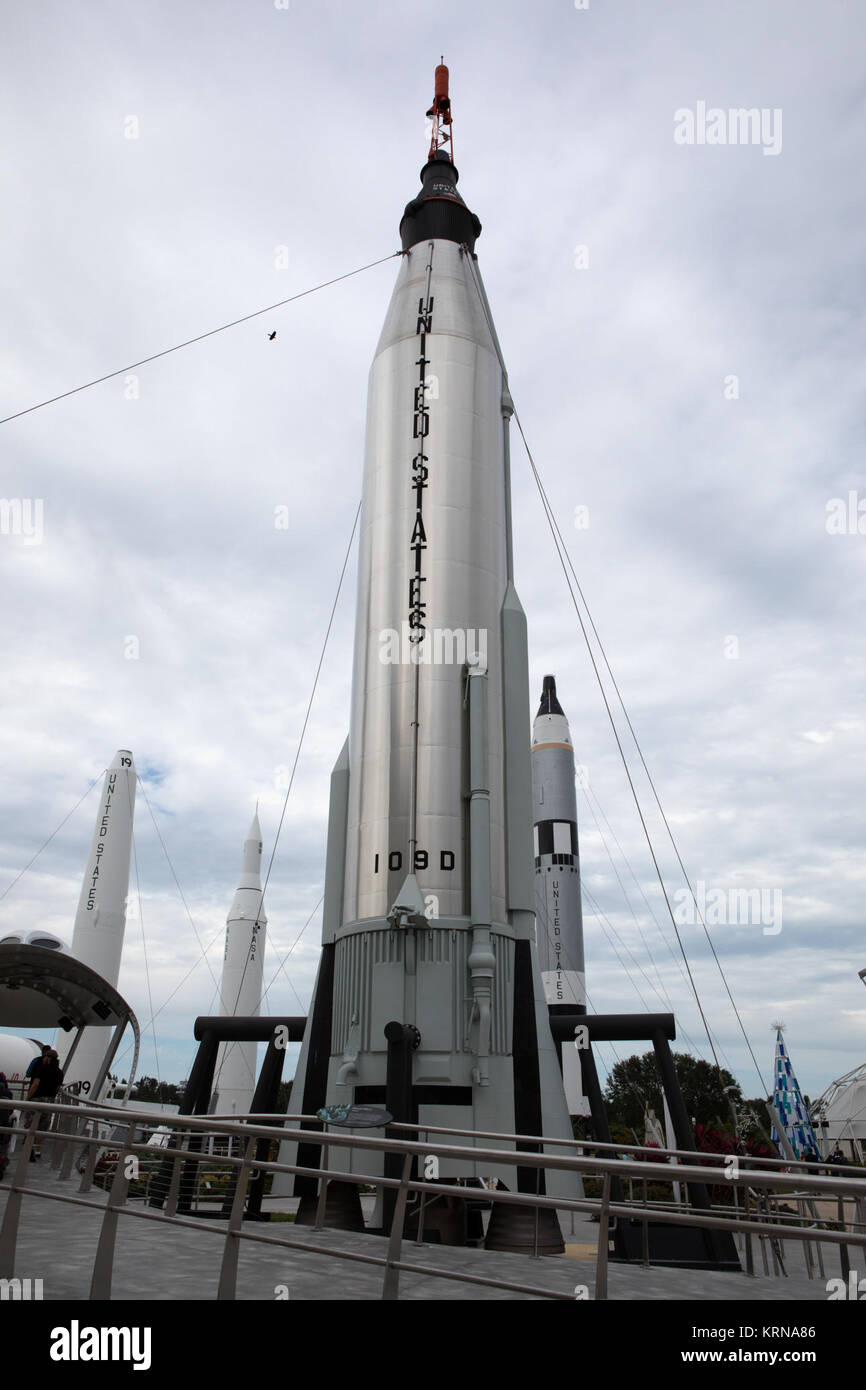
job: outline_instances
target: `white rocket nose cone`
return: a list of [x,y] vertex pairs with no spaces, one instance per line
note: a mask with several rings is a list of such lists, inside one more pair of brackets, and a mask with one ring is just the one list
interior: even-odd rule
[[557,696],[554,676],[548,674],[544,679],[541,700],[538,712],[533,723],[532,749],[547,745],[566,745],[571,749],[572,743],[568,722]]
[[572,746],[572,742],[568,722],[564,715],[548,714],[539,714],[533,724],[532,749],[550,744]]
[[260,889],[261,860],[263,845],[257,810],[244,840],[243,859],[243,876],[241,882],[242,887]]
[[132,752],[130,750],[120,749],[116,754],[110,765],[110,770],[124,770],[131,771],[135,776],[135,766]]

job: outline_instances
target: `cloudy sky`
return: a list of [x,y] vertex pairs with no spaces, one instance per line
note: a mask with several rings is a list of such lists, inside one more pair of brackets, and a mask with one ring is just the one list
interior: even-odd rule
[[[864,795],[863,605],[866,489],[862,466],[864,15],[856,0],[737,0],[721,7],[687,0],[437,4],[99,0],[73,6],[48,1],[8,12],[2,89],[3,333],[0,415],[7,416],[396,251],[401,209],[417,191],[435,63],[449,63],[461,192],[485,225],[477,248],[518,410],[691,879],[708,893],[761,888],[782,915],[710,929],[766,1080],[772,1075],[772,1022],[781,1017],[800,1082],[813,1095],[866,1057]],[[190,1069],[193,1017],[211,1010],[243,838],[258,797],[268,860],[360,492],[367,374],[397,269],[395,261],[0,426],[0,494],[23,505],[7,511],[0,540],[4,624],[0,780],[0,928],[46,926],[69,939],[99,791],[77,804],[120,747],[132,748],[143,780],[136,813],[137,864],[120,986],[146,1029],[141,1070],[177,1080]],[[554,671],[589,788],[580,797],[588,988],[595,1011],[674,1007],[682,1045],[709,1055],[606,715],[525,457],[515,441],[516,576],[529,621],[533,707],[545,672]],[[355,580],[352,555],[268,888],[267,1009],[306,1011],[317,961],[329,772],[347,731]],[[761,1088],[699,924],[681,930],[721,1058],[752,1096]],[[683,882],[644,780],[638,790],[672,897]],[[736,107],[763,111],[763,128],[740,129],[727,115]],[[157,821],[191,915],[187,915],[152,819]],[[160,1052],[155,1057],[143,943]]]

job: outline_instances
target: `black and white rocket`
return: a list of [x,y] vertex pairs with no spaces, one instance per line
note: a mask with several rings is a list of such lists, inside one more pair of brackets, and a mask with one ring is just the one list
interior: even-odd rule
[[[261,866],[262,840],[257,811],[244,841],[242,874],[227,918],[226,940],[220,992],[220,1014],[225,1015],[257,1016],[261,1003],[264,952],[267,922],[262,901]],[[257,1042],[228,1042],[221,1045],[217,1059],[212,1106],[216,1114],[248,1114],[256,1080]]]
[[[557,697],[555,677],[545,675],[540,705],[533,724],[531,758],[536,897],[536,927],[539,962],[546,1000],[551,1012],[586,1013],[586,997],[574,752],[568,721]],[[583,1094],[579,1056],[573,1045],[563,1045],[563,1079],[571,1115],[589,1115],[589,1104]]]
[[[389,1090],[389,1052],[406,1040],[411,1080],[403,1119],[433,1125],[570,1139],[571,1128],[536,955],[526,622],[513,579],[508,431],[513,405],[474,249],[481,226],[459,194],[452,149],[447,67],[438,67],[433,107],[433,140],[420,191],[406,208],[400,226],[404,255],[370,373],[350,733],[331,778],[322,958],[292,1094],[292,1111],[308,1114],[327,1104],[383,1103]],[[532,1171],[440,1160],[442,1177],[496,1175],[512,1190],[537,1181]],[[330,1163],[370,1172],[371,1155],[331,1150]],[[548,1191],[576,1195],[571,1174],[548,1177]]]

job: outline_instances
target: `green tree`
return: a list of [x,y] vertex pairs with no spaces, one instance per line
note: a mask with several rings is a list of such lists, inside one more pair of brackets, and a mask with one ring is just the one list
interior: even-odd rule
[[[662,1084],[655,1053],[651,1051],[640,1056],[636,1055],[618,1062],[613,1068],[608,1078],[604,1095],[609,1122],[617,1122],[640,1131],[644,1121],[644,1106],[647,1102],[659,1118],[663,1115]],[[688,1116],[702,1125],[719,1120],[724,1125],[732,1124],[730,1100],[738,1107],[742,1102],[742,1092],[730,1072],[685,1053],[674,1053],[673,1058]],[[727,1087],[733,1088],[728,1095],[724,1092]]]
[[158,1081],[156,1077],[142,1076],[133,1088],[130,1095],[130,1101],[141,1101],[168,1104],[179,1104],[182,1098],[184,1086],[183,1082],[177,1084]]
[[616,1124],[637,1128],[643,1124],[645,1101],[659,1116],[663,1113],[661,1080],[654,1053],[650,1052],[642,1056],[633,1056],[616,1063],[608,1077],[604,1093],[605,1107],[609,1125]]

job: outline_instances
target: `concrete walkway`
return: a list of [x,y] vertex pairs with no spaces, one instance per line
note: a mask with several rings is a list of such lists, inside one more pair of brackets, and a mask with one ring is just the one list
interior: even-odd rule
[[[373,1235],[295,1227],[293,1223],[246,1224],[244,1230],[287,1239],[289,1248],[244,1240],[239,1254],[237,1296],[241,1300],[361,1301],[381,1299],[383,1268],[298,1249],[302,1242],[383,1259],[387,1242]],[[569,1247],[567,1256],[541,1258],[404,1242],[403,1261],[509,1281],[540,1290],[538,1295],[474,1286],[427,1274],[400,1273],[400,1299],[425,1301],[532,1300],[546,1290],[593,1299],[595,1290],[595,1248],[598,1228],[576,1216],[572,1233],[570,1214],[562,1213],[561,1222]],[[121,1301],[214,1300],[225,1243],[223,1236],[131,1215],[119,1217],[112,1299]],[[87,1300],[102,1211],[49,1200],[35,1193],[77,1194],[78,1179],[62,1183],[52,1169],[32,1164],[27,1179],[35,1194],[23,1198],[15,1276],[42,1280],[45,1300]],[[608,1297],[613,1300],[827,1301],[826,1279],[840,1276],[839,1250],[824,1245],[825,1277],[807,1278],[799,1247],[789,1240],[784,1247],[789,1278],[667,1269],[610,1264]],[[851,1248],[852,1266],[864,1275],[863,1251]],[[95,1188],[89,1198],[101,1208],[107,1195]],[[150,1211],[138,1202],[129,1206],[132,1212]],[[0,1214],[5,1210],[7,1191],[1,1191]],[[756,1270],[763,1268],[756,1242]]]

